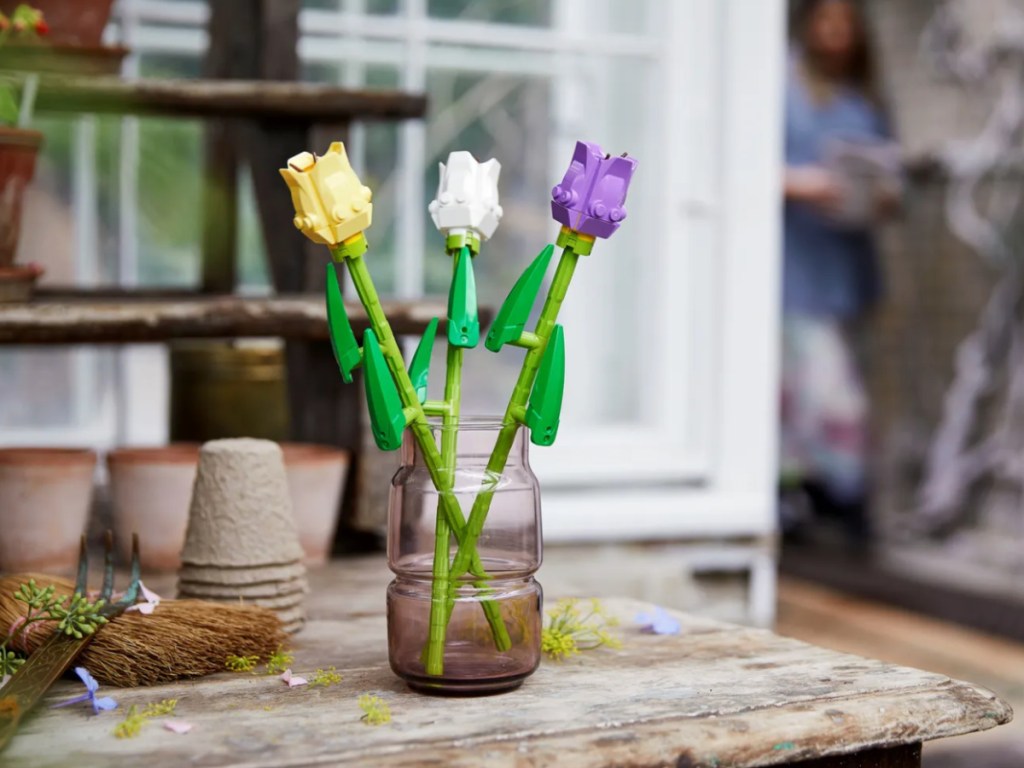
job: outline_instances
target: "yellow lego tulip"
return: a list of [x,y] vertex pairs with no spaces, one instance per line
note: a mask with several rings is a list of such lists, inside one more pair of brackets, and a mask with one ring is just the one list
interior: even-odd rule
[[290,158],[286,167],[279,170],[288,186],[296,212],[293,222],[298,229],[315,242],[331,246],[337,246],[362,232],[371,225],[372,193],[368,186],[364,186],[350,165],[343,142],[333,142],[324,156],[318,157],[309,152],[302,152]]

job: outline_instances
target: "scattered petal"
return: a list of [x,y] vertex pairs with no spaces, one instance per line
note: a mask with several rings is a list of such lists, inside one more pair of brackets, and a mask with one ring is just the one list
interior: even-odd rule
[[149,589],[140,581],[139,586],[144,602],[140,602],[133,605],[126,609],[128,611],[137,611],[145,615],[151,615],[154,611],[155,607],[159,605],[162,599],[159,595]]
[[97,714],[101,711],[108,711],[117,708],[117,701],[110,697],[93,698],[93,706],[94,710]]
[[84,667],[76,667],[74,671],[76,674],[83,682],[90,693],[94,693],[98,690],[99,684]]
[[96,714],[105,711],[114,709],[118,706],[115,700],[109,697],[96,697],[96,693],[99,687],[98,683],[84,667],[76,667],[75,672],[86,686],[86,693],[52,706],[58,708],[88,701],[90,702]]
[[163,723],[164,728],[178,734],[184,734],[189,732],[193,728],[192,724],[182,720],[168,720]]
[[289,688],[308,684],[308,680],[304,677],[293,675],[290,668],[284,671],[279,677],[287,684]]
[[653,612],[649,613],[641,613],[636,616],[636,622],[642,625],[641,631],[652,634],[665,635],[678,635],[681,629],[681,623],[669,614],[665,609],[656,606]]

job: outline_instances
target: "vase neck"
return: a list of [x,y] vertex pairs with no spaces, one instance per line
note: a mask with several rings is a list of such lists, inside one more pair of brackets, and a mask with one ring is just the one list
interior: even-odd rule
[[[485,467],[498,440],[502,425],[499,420],[468,419],[455,426],[444,426],[439,423],[431,422],[431,433],[439,452],[446,438],[454,440],[457,467],[479,466]],[[519,429],[516,433],[505,466],[509,468],[528,466],[528,449],[529,441],[524,438],[525,430]],[[402,454],[402,466],[425,466],[422,450],[411,430],[407,430],[403,439]]]

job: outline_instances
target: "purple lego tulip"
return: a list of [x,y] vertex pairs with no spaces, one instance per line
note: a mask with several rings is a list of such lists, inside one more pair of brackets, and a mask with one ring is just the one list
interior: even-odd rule
[[572,230],[595,237],[606,238],[615,232],[626,216],[624,204],[630,182],[637,164],[635,159],[627,156],[613,157],[605,154],[599,145],[588,142],[578,141],[569,167],[563,179],[552,191],[552,214],[555,220]]

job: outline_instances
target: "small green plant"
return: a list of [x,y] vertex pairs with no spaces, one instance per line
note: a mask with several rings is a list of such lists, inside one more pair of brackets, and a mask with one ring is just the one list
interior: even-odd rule
[[144,707],[141,713],[143,717],[148,718],[172,715],[175,711],[178,701],[177,699],[165,699],[158,702],[149,704]]
[[325,669],[318,668],[314,674],[310,679],[309,686],[311,688],[319,686],[322,687],[328,687],[342,682],[343,678],[341,674],[339,674],[333,665]]
[[267,661],[266,668],[266,674],[270,675],[281,674],[293,664],[294,660],[294,656],[279,646]]
[[53,586],[41,587],[33,580],[21,584],[13,594],[15,601],[25,604],[25,615],[12,623],[0,640],[0,678],[14,673],[25,661],[14,648],[27,634],[30,627],[40,622],[50,621],[57,622],[57,631],[79,639],[92,634],[108,620],[100,614],[105,604],[103,600],[93,602],[79,593],[69,598],[58,597]]
[[260,661],[259,656],[253,655],[247,656],[227,655],[225,663],[226,669],[233,672],[253,672]]
[[132,738],[138,735],[147,718],[135,705],[131,705],[124,718],[114,729],[113,734],[116,738],[121,739]]
[[150,719],[167,716],[174,714],[178,701],[177,699],[165,699],[158,702],[147,704],[140,710],[136,705],[132,705],[127,711],[123,720],[114,728],[113,735],[119,739],[132,738],[140,734],[142,728]]
[[369,694],[364,694],[359,697],[358,702],[359,706],[364,713],[361,719],[364,723],[375,726],[385,724],[391,721],[391,714],[389,706],[384,700],[377,696]]
[[542,650],[551,660],[560,661],[584,651],[602,647],[621,648],[621,641],[611,635],[607,629],[618,625],[617,619],[607,616],[600,602],[592,599],[586,607],[580,608],[581,601],[574,599],[565,599],[557,602],[554,608],[547,612],[549,624],[542,630],[541,643]]
[[[47,35],[49,28],[40,11],[26,4],[19,4],[10,15],[0,13],[0,46],[11,40],[28,41]],[[16,96],[15,83],[10,80],[0,80],[0,123],[12,125],[17,124],[21,113]],[[25,112],[31,112],[31,105],[24,104]]]

